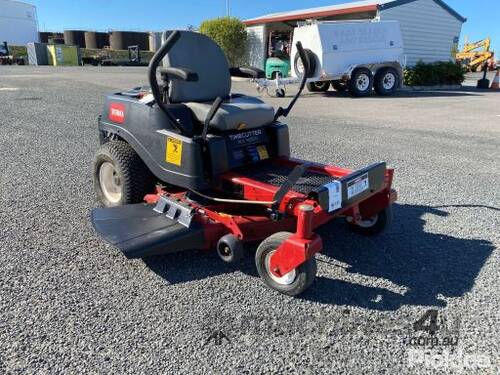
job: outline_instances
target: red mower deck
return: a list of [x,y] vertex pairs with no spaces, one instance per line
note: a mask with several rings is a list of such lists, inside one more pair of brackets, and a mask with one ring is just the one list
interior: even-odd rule
[[[382,211],[396,200],[397,194],[392,188],[393,169],[386,168],[384,163],[378,163],[358,171],[354,171],[334,166],[319,165],[291,159],[276,159],[248,168],[245,173],[236,171],[223,175],[224,192],[243,200],[270,203],[265,205],[210,202],[192,192],[158,186],[156,193],[145,196],[146,204],[132,205],[114,208],[116,215],[109,215],[110,209],[94,210],[93,223],[97,230],[109,242],[121,249],[128,257],[139,258],[189,249],[215,249],[223,236],[230,235],[243,242],[258,242],[277,232],[294,232],[292,236],[282,243],[270,259],[272,272],[278,277],[282,277],[305,262],[322,249],[322,240],[313,230],[339,216],[344,216],[354,225],[365,218],[370,218]],[[328,193],[327,184],[338,180],[342,190],[342,207],[328,213],[328,207],[322,207],[321,196]],[[366,189],[352,196],[348,195],[349,184],[361,176],[370,180]],[[297,166],[306,166],[304,173],[295,181],[290,181],[290,175]],[[288,190],[283,193],[283,187],[290,183]],[[182,223],[185,215],[190,224]],[[139,232],[129,229],[141,227]],[[279,193],[285,194],[279,200]],[[271,205],[274,200],[276,209]],[[142,227],[136,224],[142,222]]]

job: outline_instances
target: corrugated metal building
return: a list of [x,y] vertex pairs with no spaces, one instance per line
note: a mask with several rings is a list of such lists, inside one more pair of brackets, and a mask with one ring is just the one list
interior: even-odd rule
[[38,42],[39,40],[36,7],[32,5],[18,1],[8,0],[0,0],[0,43],[5,41],[9,44],[14,45],[24,45],[30,42]]
[[267,57],[268,39],[270,31],[277,31],[292,30],[300,22],[311,20],[342,20],[365,19],[396,20],[400,22],[403,38],[405,53],[405,63],[410,66],[421,60],[425,62],[445,61],[451,59],[453,48],[458,44],[462,26],[466,19],[451,8],[443,0],[367,0],[342,4],[266,15],[256,18],[245,20],[249,37],[249,64],[263,68]]

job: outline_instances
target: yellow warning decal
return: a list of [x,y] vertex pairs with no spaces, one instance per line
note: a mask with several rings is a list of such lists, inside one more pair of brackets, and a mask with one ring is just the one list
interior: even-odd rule
[[181,166],[182,160],[182,148],[183,142],[180,140],[171,137],[167,137],[166,150],[166,162],[168,162],[174,164],[178,166]]
[[268,159],[269,157],[269,155],[267,149],[265,145],[261,145],[257,147],[257,151],[259,155],[260,160]]

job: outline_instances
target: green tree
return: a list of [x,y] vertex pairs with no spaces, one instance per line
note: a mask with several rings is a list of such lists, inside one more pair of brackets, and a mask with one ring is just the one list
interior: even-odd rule
[[200,26],[199,31],[215,40],[224,51],[231,66],[238,66],[243,63],[245,56],[247,41],[247,35],[244,24],[237,18],[233,17],[222,17],[203,21]]

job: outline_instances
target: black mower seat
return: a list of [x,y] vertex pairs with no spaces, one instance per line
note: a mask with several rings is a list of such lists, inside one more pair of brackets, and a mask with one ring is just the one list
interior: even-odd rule
[[[164,68],[177,68],[196,73],[196,80],[180,79],[172,79],[169,84],[169,102],[174,103],[183,103],[189,107],[198,121],[204,123],[211,106],[217,97],[228,98],[219,109],[210,123],[211,127],[220,131],[237,130],[262,126],[271,123],[274,119],[274,109],[257,98],[243,95],[230,95],[231,89],[231,79],[228,61],[222,49],[211,39],[204,34],[188,31],[180,31],[180,38],[166,56],[163,62]],[[165,40],[173,32],[167,30],[164,35]]]
[[[249,129],[259,127],[273,122],[274,118],[274,110],[272,106],[266,104],[261,100],[255,97],[240,95],[225,100],[211,121],[210,126],[220,131],[237,130]],[[203,123],[205,120],[212,105],[213,101],[205,102],[190,102],[184,103],[192,112],[197,120]]]

